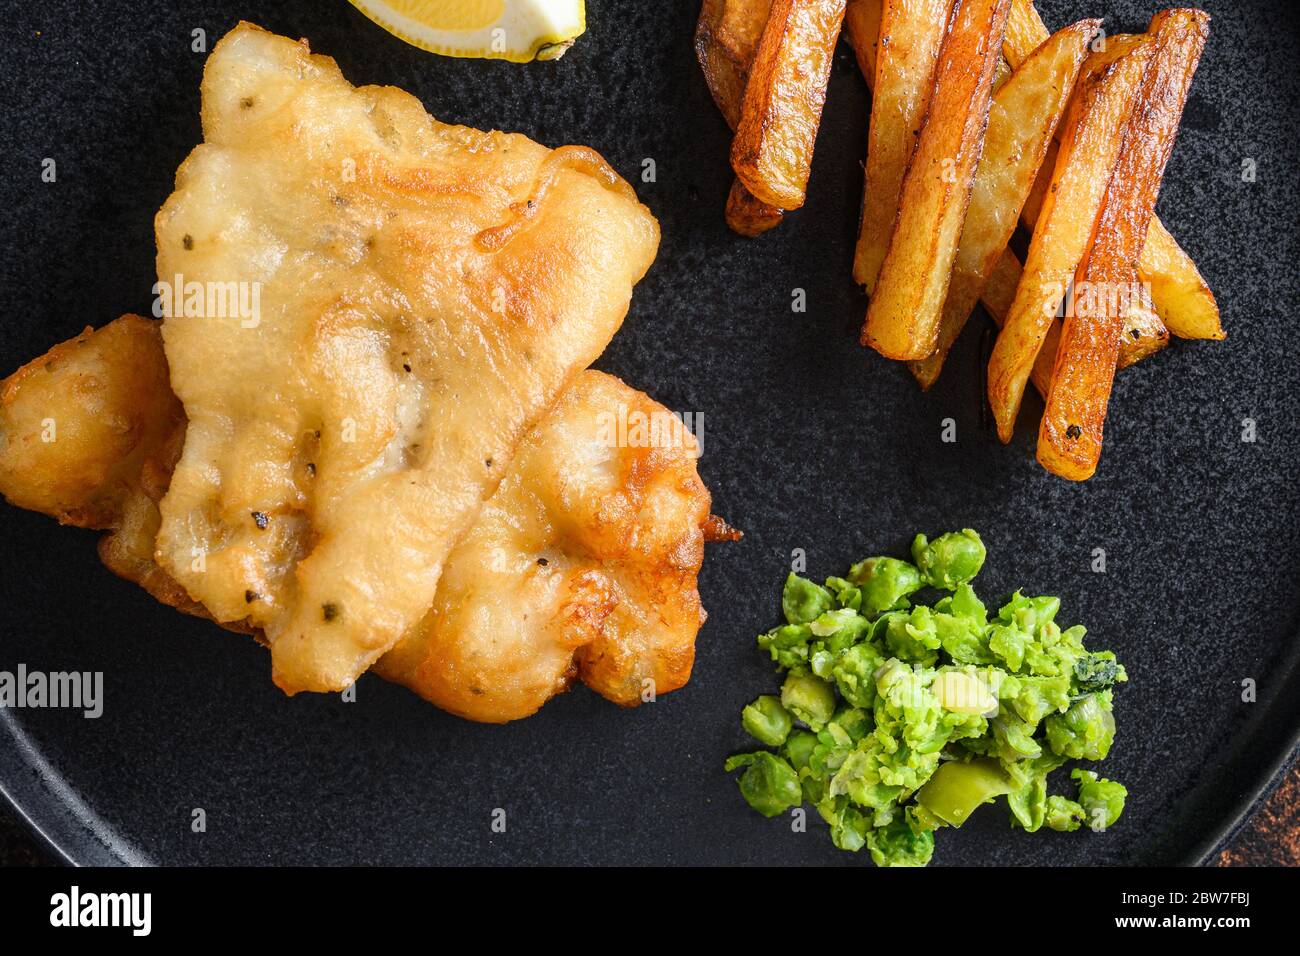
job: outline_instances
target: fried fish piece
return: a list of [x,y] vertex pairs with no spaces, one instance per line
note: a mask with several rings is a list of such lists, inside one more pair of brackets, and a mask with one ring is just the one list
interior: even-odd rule
[[140,584],[159,600],[190,613],[203,614],[202,608],[152,560],[158,524],[158,503],[166,489],[183,440],[185,420],[181,405],[170,389],[158,323],[129,313],[96,331],[87,327],[81,334],[48,350],[0,383],[0,492],[14,505],[53,516],[63,524],[109,531],[100,541],[100,558],[116,573]]
[[[705,617],[696,586],[705,541],[739,537],[709,513],[710,497],[695,468],[696,439],[662,406],[608,374],[585,370],[521,445],[500,486],[448,558],[430,613],[375,666],[380,675],[407,686],[441,708],[477,721],[502,722],[529,715],[576,679],[626,707],[682,686],[690,676],[696,635]],[[82,526],[108,529],[99,554],[114,573],[141,584],[157,599],[194,615],[209,616],[153,559],[159,508],[185,432],[185,419],[168,386],[158,323],[130,315],[62,344],[0,384],[0,490],[11,502]],[[53,416],[64,439],[40,443],[40,422]],[[242,622],[224,622],[229,629],[261,634]]]
[[0,486],[13,505],[53,516],[63,524],[99,529],[110,527],[139,469],[140,460],[163,446],[175,423],[184,421],[180,406],[168,387],[168,371],[158,335],[158,324],[136,315],[126,315],[97,331],[89,327],[72,339],[56,345],[9,376],[0,389]]
[[344,689],[423,617],[431,605],[446,556],[505,474],[517,445],[573,378],[602,352],[625,315],[633,288],[657,253],[658,224],[629,187],[593,150],[570,146],[551,151],[523,136],[445,125],[431,118],[413,96],[391,87],[352,87],[329,57],[245,23],[223,38],[209,57],[202,86],[203,142],[178,169],[176,188],[156,219],[163,334],[172,383],[190,421],[184,448],[162,506],[157,561],[221,622],[244,620],[263,630],[272,651],[272,677],[287,693]]
[[691,673],[695,636],[705,617],[696,586],[709,519],[710,495],[696,472],[696,440],[667,409],[608,374],[585,371],[520,448],[513,469],[449,558],[431,611],[417,628],[376,664],[376,673],[407,686],[444,710],[478,721],[503,722],[527,716],[577,679],[615,703],[629,707],[685,685]]

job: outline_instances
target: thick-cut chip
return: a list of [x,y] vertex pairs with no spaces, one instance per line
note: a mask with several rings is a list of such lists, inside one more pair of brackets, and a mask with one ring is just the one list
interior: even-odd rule
[[[1066,122],[1052,184],[1038,218],[1016,297],[993,349],[988,371],[988,395],[1000,439],[1009,443],[1026,384],[1048,332],[1092,238],[1093,227],[1119,151],[1119,135],[1145,71],[1151,53],[1150,44],[1143,39],[1120,53],[1089,55]],[[1115,37],[1109,46],[1119,48]]]
[[[713,98],[733,131],[739,123],[746,85],[756,49],[769,13],[771,0],[704,0],[695,37],[696,53]],[[733,230],[742,235],[753,237],[768,231],[782,221],[784,211],[757,200],[737,178],[730,189],[726,210],[726,221]]]
[[[694,40],[695,51],[710,92],[728,124],[734,130],[739,122],[745,87],[757,41],[746,51],[743,44],[748,31],[738,33],[734,22],[729,29],[723,24],[729,13],[735,19],[738,0],[703,0]],[[760,36],[766,13],[763,20],[757,24],[757,36]],[[754,0],[761,4],[770,4],[770,0]]]
[[779,225],[783,217],[783,212],[759,200],[750,193],[738,178],[733,183],[728,197],[725,214],[728,226],[738,234],[749,237],[754,237],[762,234]]
[[959,0],[939,55],[934,90],[916,148],[901,186],[899,209],[890,242],[870,303],[860,341],[889,358],[922,359],[935,350],[944,302],[987,125],[993,78],[1010,0]]
[[[919,137],[934,86],[937,58],[953,13],[953,0],[885,0],[876,4],[880,9],[879,40],[873,39],[875,46],[874,83],[873,87],[859,231],[853,263],[853,279],[872,293],[888,248],[898,210],[900,189]],[[849,32],[856,49],[867,41]],[[864,7],[861,2],[849,6]]]
[[[523,442],[501,485],[448,558],[431,613],[375,666],[380,674],[410,687],[438,706],[472,719],[500,722],[528,715],[576,677],[625,707],[682,686],[690,675],[695,636],[704,618],[695,583],[705,541],[739,536],[708,515],[710,499],[695,470],[696,439],[664,407],[609,375],[585,370]],[[180,404],[170,392],[158,323],[130,315],[62,344],[0,384],[0,491],[13,502],[70,523],[110,530],[100,542],[100,555],[113,572],[142,586],[162,602],[199,616],[210,616],[153,560],[159,510],[186,427]],[[39,442],[38,417],[56,420],[61,440]]]
[[418,627],[375,665],[379,674],[407,686],[441,708],[476,721],[502,722],[527,716],[577,679],[616,703],[629,707],[685,684],[692,668],[695,636],[704,618],[695,581],[702,559],[710,497],[695,472],[696,440],[668,410],[610,376],[590,371],[581,376],[521,447],[511,472],[449,558],[433,608]]
[[[1125,368],[1155,354],[1168,344],[1170,334],[1152,308],[1144,287],[1139,287],[1140,299],[1132,304],[1125,316],[1125,327],[1122,339],[1118,367]],[[1020,263],[1010,250],[1005,250],[995,266],[983,291],[981,301],[1000,329],[1010,311],[1022,272]],[[1031,381],[1045,400],[1049,391],[1061,329],[1060,319],[1054,319],[1032,370]]]
[[984,144],[944,306],[936,350],[927,358],[911,363],[911,369],[923,388],[929,388],[940,374],[947,353],[959,335],[1014,232],[1020,210],[1032,186],[1048,146],[1064,112],[1091,39],[1102,21],[1084,20],[1063,29],[1035,52],[993,96]]
[[[874,91],[877,53],[883,0],[851,0],[846,9],[845,26],[850,43],[855,52],[860,71],[869,88]],[[1009,310],[1020,274],[1020,263],[1008,249],[1002,256],[989,280],[981,300],[999,325]],[[995,91],[1008,76],[1010,68],[1002,57],[994,78]],[[1046,395],[1046,378],[1042,392]]]
[[[984,288],[981,300],[998,327],[1002,327],[1013,303],[1022,273],[1021,264],[1009,249],[1004,251],[995,266]],[[1031,379],[1041,396],[1045,399],[1049,391],[1060,327],[1060,320],[1054,320],[1031,373]]]
[[[880,39],[884,0],[848,0],[844,21],[844,30],[855,55],[860,70],[869,88],[874,92],[877,76],[877,56]],[[1005,57],[999,57],[994,73],[993,88],[995,92],[1011,75],[1012,69]]]
[[1138,295],[1130,304],[1123,316],[1123,331],[1119,349],[1118,368],[1123,369],[1152,356],[1165,348],[1170,340],[1170,333],[1155,310],[1149,290],[1139,283],[1137,290]]
[[848,0],[843,25],[844,32],[855,54],[860,71],[874,95],[879,41],[883,16],[883,0]]
[[[1126,315],[1126,334],[1121,343],[1119,368],[1128,367],[1163,350],[1169,343],[1170,333],[1154,306],[1154,300],[1147,286],[1143,284],[1141,300],[1133,303]],[[1049,145],[1042,168],[1022,212],[1022,223],[1032,232],[1047,191],[1050,187],[1058,153],[1058,145],[1054,142]],[[1054,321],[1053,334],[1059,336],[1060,319]],[[1134,39],[1122,35],[1115,40]]]
[[[1183,338],[1221,340],[1226,337],[1215,298],[1190,256],[1182,249],[1157,217],[1153,217],[1143,250],[1139,270],[1142,281],[1150,290],[1154,307],[1163,323],[1173,334]],[[1048,31],[1031,0],[1013,0],[1004,39],[1003,54],[1013,67],[1018,67],[1048,36]]]
[[[1120,344],[1119,368],[1125,368],[1152,356],[1165,348],[1170,340],[1169,332],[1156,310],[1148,288],[1144,285],[1139,299],[1133,302],[1125,315],[1125,335]],[[1053,177],[1059,146],[1054,142],[1050,144],[1038,177],[1022,211],[1022,223],[1032,232]],[[1054,319],[1052,328],[1036,363],[1035,374],[1045,358],[1049,373],[1054,364],[1056,344],[1059,338],[1061,320]],[[1111,48],[1112,53],[1127,41],[1141,40],[1141,37],[1123,35],[1115,38],[1117,46]]]
[[1150,28],[1152,55],[1131,112],[1122,129],[1120,153],[1101,208],[1091,248],[1075,279],[1073,305],[1064,320],[1052,383],[1040,429],[1037,456],[1047,470],[1071,480],[1085,480],[1094,474],[1101,452],[1104,424],[1128,303],[1138,287],[1138,266],[1165,168],[1172,151],[1191,81],[1208,35],[1209,15],[1197,10],[1171,10],[1155,15]]
[[159,563],[220,621],[245,621],[264,630],[272,651],[273,678],[287,692],[343,689],[420,620],[431,605],[445,556],[504,475],[517,444],[578,371],[599,355],[623,319],[632,289],[654,260],[658,226],[624,181],[589,148],[546,149],[524,137],[439,124],[410,95],[391,87],[352,88],[330,58],[311,55],[306,46],[241,23],[209,56],[203,83],[204,142],[185,162],[156,224],[164,340],[174,388],[190,419],[184,450],[162,505]]
[[826,88],[845,9],[845,0],[774,0],[750,73],[742,113],[732,145],[731,163],[738,177],[758,200],[786,211],[803,206],[816,136],[825,99]]
[[1158,217],[1153,217],[1143,249],[1139,267],[1139,274],[1145,286],[1149,288],[1154,307],[1168,330],[1180,338],[1221,341],[1227,337],[1215,296],[1200,273],[1194,261],[1180,246]]
[[[863,76],[870,88],[874,88],[876,55],[883,0],[851,0],[846,9],[845,28]],[[1005,250],[995,265],[980,300],[1000,327],[1010,309],[1021,273],[1020,263],[1010,250]],[[1120,367],[1126,367],[1154,354],[1168,343],[1168,335],[1158,315],[1149,307],[1145,309],[1135,309],[1128,315],[1139,337],[1126,341],[1121,351]],[[1048,390],[1060,325],[1056,319],[1035,365],[1032,377],[1036,387],[1045,398]],[[1049,184],[1057,153],[1057,147],[1054,140],[1049,145],[1040,168],[1040,177],[1035,183],[1035,191]],[[999,62],[993,85],[995,93],[1012,72],[1004,56]],[[1035,218],[1039,207],[1032,191],[1025,207],[1032,210]],[[1013,2],[1012,15],[1018,9],[1017,4]],[[1007,30],[1013,28],[1009,17]]]
[[770,13],[772,0],[722,0],[720,14],[716,32],[719,43],[737,63],[742,64],[747,76]]
[[999,327],[1004,323],[1012,305],[1022,272],[1021,264],[1012,251],[1006,248],[1000,256],[986,283],[981,300]]

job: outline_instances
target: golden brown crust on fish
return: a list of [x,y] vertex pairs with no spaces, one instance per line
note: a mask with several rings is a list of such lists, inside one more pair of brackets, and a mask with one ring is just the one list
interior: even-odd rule
[[[431,118],[415,98],[395,88],[351,86],[330,58],[244,23],[217,44],[204,71],[202,115],[205,139],[178,170],[176,189],[156,218],[159,277],[183,291],[188,312],[164,318],[164,337],[173,383],[191,424],[166,498],[157,542],[160,564],[222,622],[250,619],[270,640],[274,680],[288,692],[345,688],[428,612],[447,555],[506,472],[515,448],[576,373],[598,356],[623,319],[633,286],[651,265],[658,243],[657,223],[624,182],[589,148],[548,149],[522,136],[445,125]],[[222,286],[230,290],[225,310],[200,310]]]

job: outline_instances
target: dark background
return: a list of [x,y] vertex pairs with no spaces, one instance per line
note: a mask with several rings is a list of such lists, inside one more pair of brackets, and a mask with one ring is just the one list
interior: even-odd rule
[[[524,66],[434,58],[383,33],[341,0],[4,4],[0,202],[0,260],[9,319],[0,325],[0,364],[6,372],[84,327],[151,305],[153,213],[169,193],[174,168],[199,139],[198,86],[204,56],[190,51],[192,29],[204,28],[210,45],[241,17],[310,41],[357,83],[392,83],[416,93],[440,120],[523,131],[547,144],[593,144],[631,181],[662,223],[664,243],[621,332],[599,363],[674,409],[705,415],[703,473],[718,512],[747,532],[743,543],[711,547],[700,587],[712,617],[701,633],[692,683],[652,705],[624,713],[582,689],[503,729],[463,723],[372,677],[361,679],[357,704],[307,694],[287,701],[269,682],[266,655],[250,642],[165,609],[98,566],[92,536],[10,508],[0,511],[0,666],[104,671],[107,701],[101,720],[44,710],[0,713],[0,783],[80,858],[192,863],[348,862],[865,863],[833,849],[818,823],[804,836],[750,812],[720,768],[724,755],[748,746],[736,718],[743,703],[777,686],[752,637],[777,621],[777,594],[794,548],[806,550],[811,574],[825,577],[868,553],[903,553],[913,532],[978,527],[991,549],[980,590],[991,600],[1017,587],[1063,595],[1062,623],[1086,622],[1092,646],[1116,649],[1132,679],[1117,695],[1118,742],[1104,769],[1132,793],[1123,821],[1107,834],[1019,834],[993,809],[939,841],[936,863],[1110,864],[1190,861],[1208,853],[1289,751],[1300,723],[1296,636],[1300,606],[1300,492],[1296,480],[1300,371],[1290,339],[1297,288],[1298,11],[1293,3],[1207,1],[1215,22],[1158,208],[1217,292],[1230,336],[1226,343],[1182,343],[1119,377],[1099,476],[1080,486],[1047,476],[1032,459],[1038,399],[1028,399],[1015,444],[1005,449],[981,426],[978,317],[931,393],[920,394],[903,368],[855,346],[865,302],[849,278],[869,100],[846,47],[836,60],[807,206],[767,238],[743,241],[724,228],[728,136],[689,49],[697,2],[589,2],[589,31],[561,62]],[[1111,32],[1144,28],[1153,2],[1041,2],[1049,27],[1104,13]],[[58,183],[40,182],[40,161],[58,159]],[[507,834],[489,831],[493,809],[508,811]],[[1093,549],[1106,549],[1107,574],[1090,572]],[[190,832],[193,808],[207,811],[207,833]],[[794,289],[807,290],[807,313],[790,312]],[[1240,700],[1245,678],[1259,682],[1257,702]],[[639,181],[644,158],[656,160],[656,182]],[[1241,181],[1243,159],[1256,160],[1257,182]],[[1245,418],[1257,422],[1258,441],[1240,441]],[[958,442],[940,441],[943,420],[953,418]]]
[[[1278,787],[1251,820],[1215,860],[1221,866],[1300,866],[1300,771],[1291,771],[1283,786]],[[26,830],[18,824],[4,808],[0,806],[0,866],[27,866],[50,865],[54,862],[47,849],[36,842]]]

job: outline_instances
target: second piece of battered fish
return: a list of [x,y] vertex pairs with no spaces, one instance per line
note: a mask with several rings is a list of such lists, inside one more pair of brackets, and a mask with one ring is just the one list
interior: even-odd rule
[[[503,722],[527,716],[578,678],[613,702],[628,706],[683,685],[690,676],[696,634],[705,617],[695,583],[706,539],[729,536],[709,514],[710,497],[695,471],[695,441],[662,406],[611,376],[586,370],[524,441],[498,490],[448,557],[431,610],[376,666],[378,674],[409,687],[439,707],[476,721]],[[100,555],[110,569],[184,612],[210,617],[153,559],[159,508],[185,432],[185,419],[169,389],[158,323],[129,315],[57,346],[0,384],[0,492],[15,504],[52,515],[64,523],[109,530],[100,543]],[[227,629],[249,631],[244,622],[225,622]],[[52,426],[58,440],[45,441]]]
[[431,606],[445,558],[509,468],[515,447],[576,374],[601,353],[625,316],[632,288],[654,260],[658,225],[628,186],[591,149],[547,149],[522,136],[444,125],[429,117],[416,99],[396,88],[352,87],[329,57],[244,23],[213,48],[202,84],[204,142],[179,168],[175,191],[157,216],[158,270],[167,317],[162,327],[172,384],[190,420],[183,451],[161,508],[157,562],[220,622],[247,620],[266,634],[276,683],[287,692],[343,689],[419,622]]
[[586,370],[522,444],[511,471],[448,560],[431,612],[374,667],[378,674],[405,685],[445,710],[479,721],[502,722],[529,715],[576,678],[614,702],[628,707],[685,685],[691,673],[695,636],[705,617],[695,585],[702,559],[711,498],[696,472],[696,440],[667,409],[608,374]]

